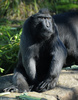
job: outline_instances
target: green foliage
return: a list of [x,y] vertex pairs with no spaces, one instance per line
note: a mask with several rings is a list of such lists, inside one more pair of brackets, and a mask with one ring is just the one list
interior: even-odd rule
[[[1,13],[0,14],[1,16],[5,14],[5,13],[12,14],[14,12],[18,13],[17,10],[18,5],[20,4],[20,0],[12,0],[14,1],[8,0],[1,0],[0,2],[0,6],[1,10],[0,8]],[[11,8],[12,8],[12,9],[11,10]]]
[[65,10],[65,12],[69,10],[76,9],[78,9],[78,5],[77,0],[72,0],[74,1],[70,0],[57,0],[55,8],[56,8],[56,12],[59,13],[64,12]]
[[67,11],[73,9],[78,9],[78,1],[76,0],[1,0],[0,3],[0,17],[4,17],[4,16],[11,19],[16,19],[14,18],[18,19],[22,19],[23,17],[23,19],[30,16],[35,13],[38,12],[39,9],[43,8],[47,8],[52,12],[53,10],[54,13],[58,13]]
[[48,8],[48,9],[53,11],[54,10],[53,6],[54,7],[53,5],[53,3],[54,5],[53,0],[48,1],[50,0],[38,0],[37,2],[39,6],[39,8]]
[[72,66],[64,68],[62,69],[69,70],[78,70],[78,65],[72,65]]
[[78,9],[78,1],[76,0],[38,0],[37,2],[40,8],[44,8],[44,7],[48,8],[51,12],[58,13],[65,12],[69,10],[76,9]]
[[1,0],[0,3],[0,17],[6,16],[8,18],[13,19],[17,18],[15,19],[19,19],[23,18],[23,19],[37,12],[38,11],[38,7],[36,6],[38,6],[36,2],[36,0],[29,0],[32,2],[30,2],[27,0],[12,0],[14,1],[10,0]]
[[[25,93],[21,95],[16,97],[17,99],[24,100],[41,100],[42,98],[34,97],[26,95],[28,94],[26,93]],[[43,98],[45,100],[48,100],[44,98]]]
[[3,73],[4,69],[2,68],[0,68],[0,72]]
[[34,0],[35,11],[36,10],[38,13],[38,9],[36,0]]
[[20,36],[22,31],[22,28],[20,31],[16,28],[14,28],[7,26],[1,26],[0,29],[0,67],[4,69],[5,69],[4,72],[4,74],[8,73],[13,71],[14,67],[15,67],[17,62],[17,58],[19,47]]

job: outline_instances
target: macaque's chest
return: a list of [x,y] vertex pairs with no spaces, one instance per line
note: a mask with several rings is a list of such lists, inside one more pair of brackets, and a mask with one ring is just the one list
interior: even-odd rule
[[[51,62],[52,58],[50,54],[50,49],[47,44],[46,46],[44,45],[42,46],[41,47],[39,51],[39,58],[37,60],[36,67],[38,76],[40,79],[38,80],[41,80],[45,77],[48,72]],[[43,77],[40,77],[41,76]]]

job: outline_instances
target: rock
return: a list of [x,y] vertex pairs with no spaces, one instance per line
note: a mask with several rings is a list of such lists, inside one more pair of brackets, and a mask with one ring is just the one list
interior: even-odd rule
[[[67,70],[62,70],[62,71],[59,78],[57,85],[54,89],[41,93],[33,92],[28,92],[28,95],[31,96],[35,97],[44,98],[48,100],[78,100],[78,71],[76,70],[71,70],[65,71]],[[4,90],[3,89],[12,85],[12,74],[10,75],[0,77],[0,91]],[[0,100],[16,100],[15,97],[21,94],[17,93],[11,93],[8,95],[6,95],[2,97],[0,97]],[[42,98],[41,100],[43,100]]]
[[0,78],[0,92],[4,91],[2,90],[4,89],[12,85],[13,85],[12,82],[12,80],[13,74],[7,74],[9,75],[5,75],[1,77]]

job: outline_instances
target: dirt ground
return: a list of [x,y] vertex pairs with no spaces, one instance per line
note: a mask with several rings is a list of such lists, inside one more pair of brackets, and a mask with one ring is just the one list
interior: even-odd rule
[[[62,70],[62,71],[59,78],[57,86],[53,89],[42,93],[32,92],[30,92],[26,93],[30,96],[34,97],[45,98],[45,99],[39,99],[42,100],[46,100],[46,99],[49,100],[78,100],[78,70],[69,70],[65,71],[67,70]],[[12,76],[14,75],[11,74],[9,75],[8,75],[0,77],[0,91],[4,88],[8,87],[8,86],[12,85]],[[20,93],[9,93],[9,94],[1,96],[0,95],[0,100],[17,100],[15,97],[20,95]]]

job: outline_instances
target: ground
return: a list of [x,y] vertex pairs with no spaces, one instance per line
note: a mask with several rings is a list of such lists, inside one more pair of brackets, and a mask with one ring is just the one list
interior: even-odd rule
[[[44,99],[40,99],[43,100],[47,100],[45,99],[50,100],[78,100],[78,70],[69,70],[65,71],[67,70],[62,70],[62,71],[59,78],[58,82],[57,87],[49,91],[41,93],[33,92],[28,92],[29,97],[30,96],[42,98],[46,98]],[[11,80],[13,75],[11,74],[9,75],[5,75],[7,76],[0,77],[0,90],[2,90],[2,89],[11,85],[12,85],[12,80]],[[0,100],[16,100],[15,97],[21,94],[17,93],[10,93],[10,94],[2,96],[0,96]]]

